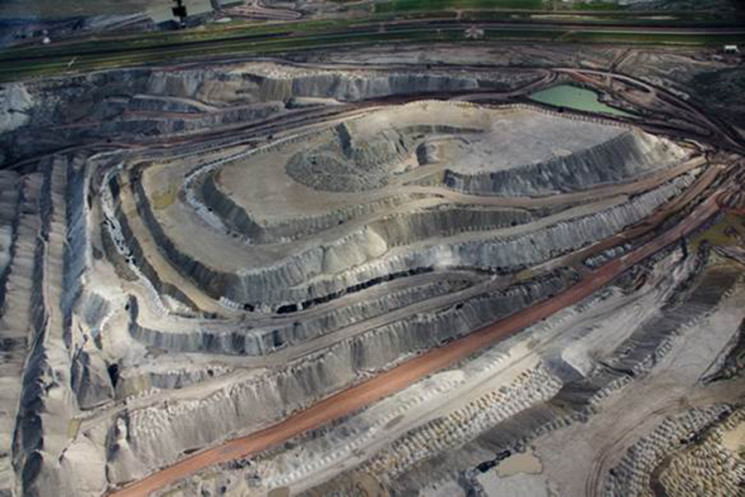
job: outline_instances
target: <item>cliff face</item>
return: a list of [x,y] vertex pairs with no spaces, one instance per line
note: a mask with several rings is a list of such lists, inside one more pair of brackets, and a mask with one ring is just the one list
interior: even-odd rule
[[[303,302],[340,292],[386,274],[398,273],[414,268],[429,268],[444,260],[450,266],[485,266],[510,270],[543,262],[553,254],[562,253],[600,239],[643,218],[686,186],[688,182],[684,181],[641,196],[626,203],[594,214],[556,223],[541,230],[518,235],[489,237],[488,230],[480,240],[471,242],[444,241],[436,246],[422,246],[415,252],[387,249],[403,241],[394,239],[395,230],[376,230],[372,227],[355,232],[332,244],[318,246],[259,270],[243,271],[239,274],[222,274],[191,258],[176,247],[151,217],[149,226],[161,246],[167,247],[167,253],[172,262],[215,298],[224,297],[232,301],[255,305],[259,300],[266,305]],[[416,218],[409,218],[402,229],[413,242],[426,238],[426,231],[417,236]],[[437,231],[447,233],[447,225],[439,225]],[[334,276],[324,276],[331,271]]]
[[619,182],[665,167],[685,157],[685,152],[677,146],[673,146],[665,140],[636,130],[630,130],[616,137],[590,148],[576,152],[566,156],[502,171],[469,175],[450,170],[446,171],[444,182],[449,187],[462,192],[478,195],[545,195],[554,192],[566,192]]

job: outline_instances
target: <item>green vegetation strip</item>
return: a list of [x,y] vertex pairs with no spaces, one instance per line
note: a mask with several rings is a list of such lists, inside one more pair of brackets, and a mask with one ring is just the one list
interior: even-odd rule
[[403,12],[415,10],[458,9],[518,9],[539,10],[546,7],[543,0],[390,0],[392,1],[378,2],[375,5],[375,12]]
[[454,24],[438,26],[423,24],[390,24],[385,31],[379,30],[380,25],[362,21],[310,21],[298,23],[268,24],[251,28],[206,31],[189,31],[170,36],[163,35],[121,39],[91,40],[48,47],[35,47],[9,50],[0,55],[0,81],[46,76],[68,72],[77,72],[154,64],[186,62],[203,59],[207,56],[214,60],[234,56],[242,57],[374,44],[403,43],[461,42],[466,43],[517,40],[642,43],[699,45],[706,44],[744,43],[745,39],[743,35],[721,35],[711,34],[686,36],[677,34],[586,31],[567,31],[559,28],[534,26],[502,28],[491,26],[485,29],[482,40],[466,40],[465,31],[469,24]]
[[745,35],[735,34],[706,34],[691,36],[679,34],[633,33],[593,32],[576,31],[567,33],[560,41],[598,43],[655,44],[697,46],[706,45],[720,46],[727,44],[745,44]]
[[[453,20],[459,15],[462,23],[470,21],[521,22],[570,22],[574,24],[597,23],[612,25],[619,22],[633,22],[638,25],[651,24],[681,27],[694,23],[705,22],[712,27],[719,23],[737,24],[737,20],[745,20],[735,15],[713,18],[711,13],[703,14],[696,13],[687,15],[677,14],[651,18],[615,11],[603,12],[599,15],[570,15],[559,12],[545,13],[540,12],[505,10],[466,10],[459,13],[442,8],[433,11],[432,0],[404,0],[404,6],[427,5],[429,10],[405,10],[399,13],[394,11],[372,14],[359,18],[323,20],[306,20],[286,22],[270,22],[262,24],[210,25],[188,30],[145,33],[131,35],[102,34],[81,39],[59,40],[48,46],[36,45],[14,48],[0,52],[0,61],[28,57],[50,57],[54,55],[77,56],[93,52],[136,50],[152,47],[180,46],[186,43],[200,43],[250,37],[262,37],[281,36],[287,33],[300,34],[322,34],[332,31],[376,28],[390,22]],[[482,0],[459,0],[474,5],[490,5],[515,3],[515,0],[500,0],[493,2]],[[443,5],[455,5],[460,3],[454,0],[433,0]]]

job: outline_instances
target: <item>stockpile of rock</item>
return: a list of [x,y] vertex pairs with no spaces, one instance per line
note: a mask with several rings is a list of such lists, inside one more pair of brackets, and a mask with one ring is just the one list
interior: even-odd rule
[[737,495],[745,482],[745,460],[742,455],[744,440],[740,439],[739,454],[737,450],[738,440],[735,440],[733,446],[728,447],[723,444],[726,432],[742,429],[742,425],[745,421],[745,411],[741,408],[728,416],[724,422],[715,426],[703,435],[703,440],[694,441],[694,445],[672,455],[659,477],[660,483],[664,486],[666,494],[672,497],[681,497],[689,495],[726,496]]
[[535,368],[522,373],[508,386],[489,393],[447,415],[415,429],[398,439],[388,448],[382,451],[366,464],[363,470],[390,478],[394,478],[400,473],[418,462],[458,446],[474,438],[479,434],[532,405],[548,400],[556,394],[562,386],[561,381],[540,365]]
[[[693,409],[684,414],[674,418],[669,418],[649,435],[640,439],[627,453],[619,465],[613,468],[605,483],[604,494],[609,497],[620,495],[632,497],[653,495],[652,486],[654,482],[652,479],[653,473],[666,457],[684,448],[690,443],[694,443],[699,434],[721,419],[724,419],[732,413],[732,407],[727,405],[717,405],[706,408]],[[724,488],[729,483],[722,482]],[[738,478],[737,472],[733,477]]]

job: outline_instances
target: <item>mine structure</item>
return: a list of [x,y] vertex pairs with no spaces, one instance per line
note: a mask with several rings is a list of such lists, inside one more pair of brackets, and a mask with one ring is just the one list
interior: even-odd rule
[[[739,495],[744,478],[745,419],[743,365],[745,322],[745,141],[739,96],[720,103],[741,67],[721,55],[721,42],[705,48],[493,40],[495,27],[461,11],[412,27],[408,18],[386,24],[386,33],[415,30],[417,41],[392,45],[361,42],[379,34],[377,23],[350,42],[338,14],[329,33],[322,23],[303,25],[306,3],[293,10],[283,3],[279,14],[268,6],[238,7],[236,11],[293,19],[294,24],[260,24],[262,32],[220,39],[242,52],[185,60],[176,54],[218,46],[206,30],[150,34],[174,60],[162,61],[148,46],[115,51],[126,39],[119,33],[90,47],[67,69],[66,41],[40,55],[27,47],[13,53],[20,71],[63,71],[10,81],[0,88],[0,345],[0,495],[13,497],[278,496],[640,496]],[[421,33],[436,29],[451,34],[427,45]],[[258,55],[243,55],[260,43],[277,43]],[[301,52],[282,51],[298,38],[307,45]],[[178,0],[173,12],[185,25],[186,7]],[[88,69],[106,54],[108,67]],[[141,65],[120,62],[144,54]]]
[[187,7],[183,4],[183,0],[172,0],[176,5],[172,10],[173,16],[179,18],[181,27],[185,26],[187,15]]

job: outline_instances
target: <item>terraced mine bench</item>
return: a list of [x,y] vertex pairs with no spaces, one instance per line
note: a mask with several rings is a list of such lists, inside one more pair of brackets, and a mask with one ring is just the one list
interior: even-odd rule
[[[17,169],[0,173],[1,344],[7,360],[0,365],[0,396],[5,407],[0,414],[0,495],[182,495],[352,495],[360,487],[372,495],[464,495],[466,490],[492,495],[557,485],[565,495],[639,495],[653,484],[677,489],[670,476],[691,461],[684,455],[666,457],[686,444],[660,443],[655,433],[672,424],[700,434],[713,452],[723,443],[707,430],[738,427],[742,409],[735,401],[742,377],[732,372],[744,294],[741,269],[734,260],[745,231],[737,222],[743,197],[739,145],[731,129],[656,87],[652,102],[634,118],[551,110],[524,97],[536,89],[584,74],[585,85],[602,80],[593,69],[444,66],[426,72],[403,61],[392,69],[350,66],[266,61],[200,68],[122,70],[81,76],[92,94],[81,95],[79,78],[21,83],[13,91],[27,94],[30,120],[0,137]],[[35,158],[23,132],[38,131],[43,159]],[[701,379],[721,370],[736,379],[721,383]],[[638,422],[651,441],[625,435]],[[564,472],[576,450],[582,467]],[[70,94],[54,104],[61,87]],[[53,124],[42,130],[42,115]]]

